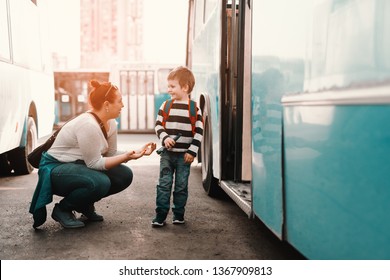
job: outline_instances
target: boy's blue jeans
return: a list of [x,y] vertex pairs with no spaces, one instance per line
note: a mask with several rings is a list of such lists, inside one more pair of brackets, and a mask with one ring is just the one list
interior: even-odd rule
[[184,153],[178,153],[165,151],[161,154],[160,163],[160,173],[159,182],[157,186],[156,209],[157,218],[164,221],[170,209],[170,203],[173,181],[174,177],[173,205],[172,210],[175,217],[180,219],[184,218],[185,208],[188,197],[188,180],[190,173],[190,164],[184,162]]
[[133,178],[133,174],[130,168],[124,165],[117,166],[109,170],[103,171],[94,170],[87,167],[83,161],[77,161],[73,163],[65,163],[53,169],[51,173],[51,181],[53,192],[56,195],[64,197],[60,202],[60,207],[64,210],[70,211],[75,210],[79,212],[82,212],[99,200],[110,195],[117,193],[127,188],[131,183]]

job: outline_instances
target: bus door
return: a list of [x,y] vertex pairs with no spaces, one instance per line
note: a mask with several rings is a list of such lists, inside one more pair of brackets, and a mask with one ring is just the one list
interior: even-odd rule
[[143,132],[148,133],[154,131],[155,117],[155,113],[154,94],[155,90],[154,86],[155,82],[154,70],[141,70],[135,69],[133,70],[120,70],[119,75],[120,80],[119,84],[122,95],[124,107],[122,110],[119,120],[119,130],[129,132]]
[[250,216],[252,215],[252,194],[250,181],[252,176],[251,163],[251,137],[250,106],[251,102],[250,87],[250,55],[251,43],[249,34],[251,29],[250,6],[248,1],[242,1],[235,0],[226,2],[226,10],[224,22],[224,28],[225,30],[222,41],[224,46],[224,57],[222,57],[226,70],[222,72],[223,89],[221,99],[222,114],[221,121],[221,186],[228,195]]
[[[282,238],[284,216],[283,208],[282,151],[282,107],[280,101],[283,91],[283,78],[280,72],[280,60],[264,52],[263,47],[268,44],[267,39],[261,37],[267,28],[259,19],[270,19],[262,13],[268,1],[246,1],[232,0],[226,2],[226,13],[223,43],[225,47],[225,63],[226,70],[221,72],[221,80],[225,88],[222,92],[221,100],[221,180],[220,184],[222,188],[248,215],[259,217],[278,237]],[[265,35],[276,35],[268,31]]]

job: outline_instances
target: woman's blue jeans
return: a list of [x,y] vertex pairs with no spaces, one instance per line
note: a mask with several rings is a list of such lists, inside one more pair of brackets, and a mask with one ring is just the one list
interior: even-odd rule
[[133,178],[133,174],[130,168],[124,165],[120,165],[105,171],[94,170],[87,167],[83,161],[77,161],[73,163],[64,163],[53,169],[51,173],[51,181],[53,193],[56,195],[64,197],[60,202],[60,208],[67,211],[75,210],[78,212],[82,212],[89,208],[95,202],[103,198],[124,190],[131,184]]
[[156,211],[157,217],[161,220],[165,220],[170,208],[170,203],[173,181],[174,177],[173,205],[172,210],[176,218],[184,218],[185,207],[188,197],[188,180],[190,173],[190,164],[184,162],[184,153],[178,153],[165,151],[161,154],[160,163],[160,173],[159,182],[157,186],[156,207]]

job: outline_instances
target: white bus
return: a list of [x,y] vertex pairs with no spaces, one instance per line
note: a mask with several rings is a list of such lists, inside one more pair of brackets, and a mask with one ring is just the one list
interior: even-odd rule
[[124,62],[117,62],[112,65],[110,71],[109,80],[120,88],[123,99],[124,107],[118,121],[119,125],[119,130],[123,132],[141,133],[154,133],[154,127],[157,114],[159,108],[164,101],[170,97],[167,91],[167,77],[169,73],[174,67],[173,65],[157,64],[147,64]]
[[38,138],[48,135],[53,130],[54,114],[54,77],[51,65],[51,54],[49,50],[48,24],[45,20],[47,15],[47,7],[45,1],[39,0],[0,0],[0,127],[0,175],[8,175],[13,174],[18,175],[31,173],[33,168],[27,161],[26,156],[36,145]]

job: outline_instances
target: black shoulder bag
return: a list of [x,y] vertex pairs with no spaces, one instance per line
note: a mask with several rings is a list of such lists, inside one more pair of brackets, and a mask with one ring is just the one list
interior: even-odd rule
[[35,168],[39,168],[39,164],[42,156],[42,153],[46,151],[51,147],[55,140],[57,135],[61,129],[61,126],[59,129],[54,132],[46,142],[42,144],[36,148],[30,153],[28,154],[27,158],[29,163]]
[[74,116],[54,132],[44,143],[37,147],[30,153],[28,154],[27,159],[30,164],[35,168],[39,168],[40,161],[42,156],[42,153],[46,151],[51,147],[55,140],[62,127],[67,123],[76,117],[77,116]]

